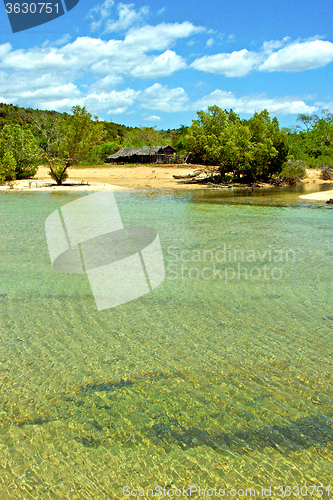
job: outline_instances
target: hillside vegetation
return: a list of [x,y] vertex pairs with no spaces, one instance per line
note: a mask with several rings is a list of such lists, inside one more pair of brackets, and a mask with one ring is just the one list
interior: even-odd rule
[[183,125],[176,129],[160,130],[150,127],[129,127],[93,117],[84,107],[73,106],[71,114],[37,110],[0,103],[0,182],[31,177],[35,175],[39,164],[48,164],[50,176],[60,185],[67,177],[69,167],[73,165],[103,164],[106,157],[124,147],[135,147],[171,144],[176,151],[174,161],[216,166],[213,182],[241,182],[268,181],[278,184],[282,182],[294,183],[305,174],[305,166],[322,168],[324,176],[328,179],[333,178],[333,115],[324,110],[321,117],[317,115],[299,115],[296,127],[281,130],[277,118],[271,118],[267,110],[256,113],[249,120],[243,120],[232,110],[223,110],[217,106],[208,107],[208,111],[197,111],[197,117],[189,128]]

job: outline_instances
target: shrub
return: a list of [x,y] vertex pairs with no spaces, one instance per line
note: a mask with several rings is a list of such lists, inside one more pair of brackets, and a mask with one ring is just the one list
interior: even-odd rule
[[284,165],[279,175],[274,179],[278,182],[279,180],[289,185],[295,185],[305,176],[306,172],[305,165],[303,161],[299,160],[294,161],[288,160]]
[[322,170],[320,178],[324,180],[333,180],[333,169],[331,165],[326,165],[324,166],[323,166],[321,170]]
[[41,157],[38,150],[36,140],[29,128],[23,128],[18,125],[5,125],[2,131],[0,142],[0,163],[3,165],[2,169],[7,169],[7,174],[5,174],[8,180],[9,171],[12,169],[13,161],[15,162],[15,175],[11,174],[10,179],[21,179],[33,177],[36,174]]
[[2,184],[6,181],[11,180],[15,180],[16,176],[15,172],[16,166],[16,162],[14,157],[10,151],[7,151],[2,158],[0,162],[0,184]]
[[56,181],[57,185],[61,185],[68,177],[68,174],[66,170],[63,169],[66,168],[62,165],[52,165],[52,171],[51,168],[47,175],[50,175],[52,179]]

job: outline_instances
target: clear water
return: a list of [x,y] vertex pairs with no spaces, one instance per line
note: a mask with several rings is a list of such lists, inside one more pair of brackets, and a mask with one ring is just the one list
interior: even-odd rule
[[[330,486],[333,495],[332,282],[332,209],[322,203],[300,201],[294,190],[253,193],[247,195],[200,191],[195,193],[115,192],[124,225],[150,225],[158,231],[163,249],[167,279],[150,294],[116,308],[97,312],[86,275],[61,275],[51,268],[44,232],[45,219],[53,211],[85,193],[2,193],[0,198],[1,222],[1,271],[0,402],[0,499],[123,499],[123,486],[138,490],[129,498],[143,498],[139,489],[166,487],[166,492],[186,487],[219,488],[240,490],[255,489],[259,498],[279,498],[279,486]],[[302,498],[328,498],[327,490],[312,492],[303,488]],[[272,486],[271,496],[261,491]]]

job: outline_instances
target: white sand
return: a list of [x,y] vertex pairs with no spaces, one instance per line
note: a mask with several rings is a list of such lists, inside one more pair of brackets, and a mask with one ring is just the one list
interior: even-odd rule
[[318,201],[326,201],[332,198],[333,198],[333,190],[327,190],[329,191],[324,191],[312,193],[305,195],[301,195],[300,198],[303,199]]
[[[117,190],[143,188],[193,190],[206,188],[201,184],[184,184],[182,180],[178,180],[173,177],[173,174],[188,175],[201,166],[194,165],[116,165],[106,164],[100,166],[78,167],[71,167],[68,171],[69,177],[63,186],[57,186],[53,183],[48,174],[49,169],[45,166],[40,166],[36,175],[33,179],[14,181],[10,182],[3,186],[0,186],[0,191],[16,190],[27,191],[85,191],[108,190]],[[305,191],[312,191],[309,197],[316,196],[313,192],[319,189],[320,185],[333,182],[321,180],[321,171],[314,169],[307,169],[307,175],[302,181]],[[327,196],[332,197],[332,191],[326,191],[318,194],[321,198],[307,198],[309,199],[327,200],[321,196]],[[268,184],[261,187],[272,187]]]
[[94,185],[84,184],[77,182],[73,181],[71,182],[69,181],[60,186],[55,185],[55,183],[51,182],[37,181],[32,179],[31,181],[23,180],[13,181],[4,185],[0,185],[0,191],[16,190],[29,191],[86,191],[109,190],[121,190],[128,189],[127,187],[108,184],[107,183],[103,184]]

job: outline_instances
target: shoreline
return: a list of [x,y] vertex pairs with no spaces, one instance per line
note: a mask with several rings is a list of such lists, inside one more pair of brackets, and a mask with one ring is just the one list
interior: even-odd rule
[[[40,166],[34,178],[14,181],[9,181],[4,185],[0,186],[0,191],[74,191],[123,190],[143,188],[171,190],[224,189],[217,186],[208,186],[204,184],[190,184],[178,179],[174,179],[173,175],[188,175],[200,167],[195,165],[153,165],[115,165],[111,166],[107,165],[82,167],[71,167],[69,171],[69,177],[62,186],[57,186],[48,174],[48,167]],[[325,201],[333,197],[333,190],[327,191],[318,191],[319,186],[326,184],[332,184],[332,181],[325,181],[320,178],[321,171],[317,169],[307,169],[307,175],[301,182],[305,191],[310,192],[299,196],[303,199]],[[234,185],[228,189],[242,189],[246,190],[254,189],[250,186]],[[261,189],[273,188],[270,184],[259,183]]]
[[333,190],[329,190],[327,191],[323,191],[311,193],[304,195],[300,195],[301,200],[302,199],[314,201],[328,201],[329,199],[333,199]]

